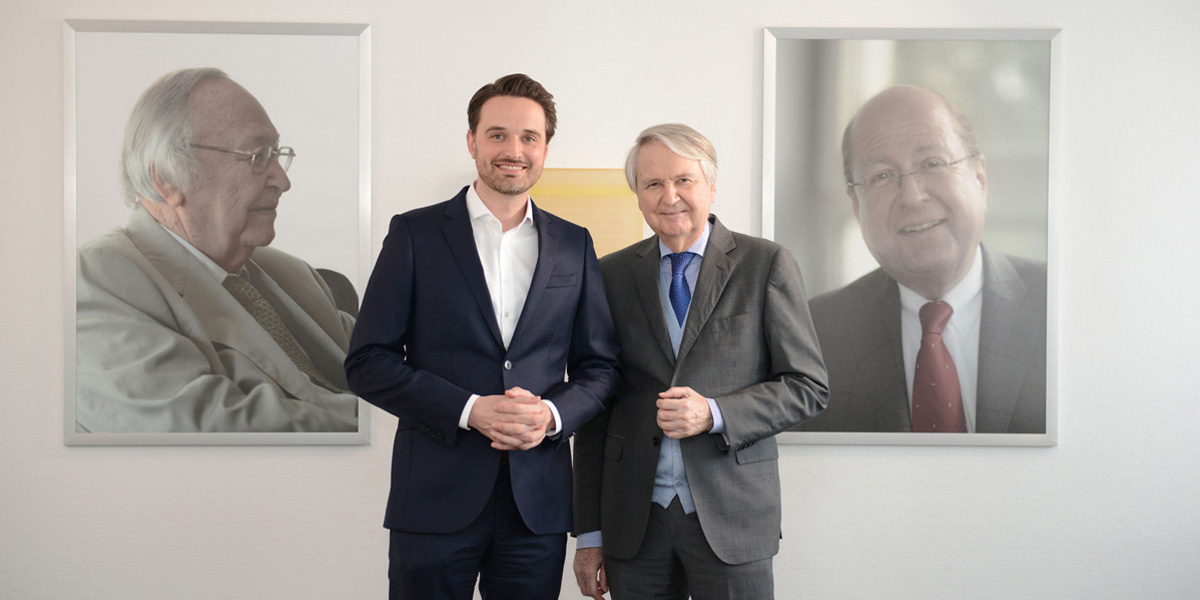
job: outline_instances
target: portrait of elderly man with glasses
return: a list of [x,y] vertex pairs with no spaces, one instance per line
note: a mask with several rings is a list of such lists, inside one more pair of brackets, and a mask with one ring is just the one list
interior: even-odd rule
[[124,200],[131,209],[127,224],[80,246],[77,257],[76,426],[79,432],[185,432],[356,431],[358,398],[348,392],[342,365],[355,319],[336,308],[332,292],[319,274],[304,261],[268,246],[276,236],[274,226],[281,195],[292,186],[286,172],[295,154],[291,148],[279,146],[279,135],[261,103],[219,69],[200,68],[175,71],[162,77],[141,94],[126,125],[120,161]]
[[938,94],[920,87],[905,86],[886,89],[863,105],[846,128],[842,141],[846,190],[867,247],[881,267],[842,288],[811,299],[810,308],[829,375],[830,401],[824,413],[797,428],[810,431],[976,433],[1044,433],[1046,396],[1046,265],[992,251],[982,245],[988,189],[985,155],[979,149],[969,120]]

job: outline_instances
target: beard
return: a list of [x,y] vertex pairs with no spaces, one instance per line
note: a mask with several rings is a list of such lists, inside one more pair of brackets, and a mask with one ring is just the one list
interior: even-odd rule
[[519,172],[519,176],[513,176],[509,175],[494,164],[488,163],[482,164],[477,160],[477,168],[480,179],[489,188],[501,194],[512,196],[524,194],[535,184],[540,174],[540,170],[535,171],[529,163],[523,161],[519,163],[511,161],[507,164],[519,164],[525,167],[524,171]]

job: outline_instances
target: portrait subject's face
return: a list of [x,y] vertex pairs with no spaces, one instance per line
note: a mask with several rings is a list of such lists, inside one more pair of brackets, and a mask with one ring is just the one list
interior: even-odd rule
[[861,185],[848,189],[868,249],[884,270],[897,281],[931,299],[940,298],[963,278],[973,262],[982,236],[985,221],[987,181],[983,157],[970,158],[941,99],[925,90],[897,87],[874,98],[861,110],[851,129],[852,175]]
[[659,141],[651,141],[642,146],[638,153],[636,175],[637,194],[639,207],[646,222],[662,241],[674,251],[679,252],[691,246],[699,238],[705,227],[715,195],[715,186],[709,184],[699,161],[680,156]]
[[[290,180],[277,160],[272,160],[264,172],[255,174],[246,156],[195,148],[198,170],[193,189],[182,191],[183,200],[179,210],[188,241],[228,271],[243,265],[255,248],[268,245],[275,237],[274,224],[281,194],[290,188]],[[232,81],[215,79],[200,82],[193,88],[190,99],[193,143],[248,152],[278,143],[279,135],[262,106],[244,89]]]
[[467,132],[468,148],[476,163],[479,178],[486,187],[500,194],[508,196],[525,195],[541,175],[548,148],[545,114],[540,104],[528,98],[509,96],[496,96],[486,101],[481,108],[476,130]]

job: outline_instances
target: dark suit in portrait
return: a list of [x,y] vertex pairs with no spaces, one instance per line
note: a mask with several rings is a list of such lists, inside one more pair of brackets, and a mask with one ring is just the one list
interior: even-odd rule
[[[803,431],[904,432],[913,430],[901,344],[899,292],[896,281],[879,268],[845,287],[810,300],[812,315],[829,375],[831,403],[820,416],[796,428]],[[1046,363],[1046,264],[983,250],[984,277],[978,372],[976,433],[1045,433]]]

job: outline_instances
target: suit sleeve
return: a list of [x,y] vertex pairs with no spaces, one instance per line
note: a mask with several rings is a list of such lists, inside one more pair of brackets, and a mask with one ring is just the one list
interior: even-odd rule
[[779,246],[774,253],[767,280],[762,313],[765,348],[769,357],[770,375],[768,379],[714,399],[720,408],[725,424],[725,433],[716,435],[719,446],[740,449],[754,442],[786,430],[820,413],[827,404],[829,393],[828,379],[809,311],[801,273],[797,264],[788,250]]
[[274,381],[259,372],[245,355],[205,339],[203,329],[177,292],[155,275],[152,267],[118,250],[94,248],[80,251],[77,264],[76,359],[76,417],[79,428],[92,432],[187,432],[350,431],[357,429],[357,398],[347,394],[327,394],[302,400],[290,396]]
[[394,217],[365,292],[345,363],[347,379],[351,390],[368,401],[444,443],[452,446],[460,430],[458,424],[463,409],[472,392],[428,371],[411,367],[406,360],[408,343],[414,320],[415,259],[411,224],[402,214]]
[[554,402],[562,418],[560,440],[565,440],[604,410],[618,382],[618,342],[590,233],[584,230],[583,274],[580,294],[571,333],[567,367],[567,381],[555,386],[542,396]]

